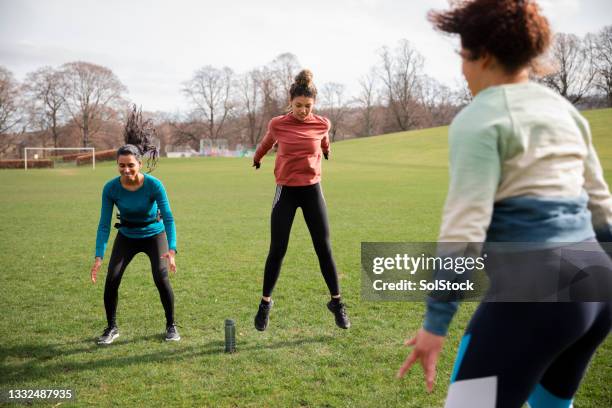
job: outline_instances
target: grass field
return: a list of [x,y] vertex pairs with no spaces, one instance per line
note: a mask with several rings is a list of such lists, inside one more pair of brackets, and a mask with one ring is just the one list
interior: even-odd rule
[[[269,239],[269,214],[274,192],[273,157],[266,158],[260,171],[253,170],[248,159],[162,159],[154,174],[165,183],[177,224],[178,238],[177,275],[171,278],[176,298],[176,315],[183,340],[169,345],[162,341],[164,326],[163,312],[145,255],[139,255],[128,268],[121,285],[118,318],[121,336],[111,347],[97,347],[94,340],[106,325],[102,297],[104,272],[95,286],[89,280],[103,183],[117,174],[113,163],[100,164],[94,172],[89,168],[0,172],[0,295],[3,307],[0,323],[0,388],[30,388],[69,387],[76,390],[75,406],[354,407],[442,407],[460,335],[476,304],[463,304],[454,322],[440,362],[436,388],[432,394],[426,394],[419,366],[401,381],[393,376],[408,352],[400,344],[421,325],[424,307],[418,303],[360,301],[360,242],[365,241],[435,241],[447,185],[447,127],[334,143],[330,162],[324,162],[324,190],[329,212],[334,254],[341,276],[340,281],[353,325],[349,331],[338,330],[325,306],[328,296],[304,221],[298,212],[280,279],[274,294],[276,303],[267,332],[258,333],[251,322],[258,304]],[[612,344],[609,339],[595,356],[575,403],[575,407],[612,407]],[[587,112],[607,180],[612,182],[612,109]],[[223,354],[223,319],[234,318],[237,323],[237,354]]]

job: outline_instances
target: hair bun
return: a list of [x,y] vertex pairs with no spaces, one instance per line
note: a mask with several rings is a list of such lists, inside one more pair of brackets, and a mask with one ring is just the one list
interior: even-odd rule
[[296,84],[301,86],[308,87],[311,85],[313,78],[313,74],[310,70],[306,69],[305,69],[301,71],[300,71],[298,75],[295,78],[295,82]]

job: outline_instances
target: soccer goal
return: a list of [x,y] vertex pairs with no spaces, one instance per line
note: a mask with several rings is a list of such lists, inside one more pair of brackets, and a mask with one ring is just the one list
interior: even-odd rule
[[64,147],[60,148],[46,147],[24,147],[24,170],[28,170],[28,168],[40,168],[45,167],[49,168],[82,165],[91,163],[92,169],[95,169],[95,148],[91,147]]
[[208,156],[213,156],[230,157],[234,156],[233,152],[229,148],[229,144],[227,139],[207,139],[200,139],[200,155],[210,157]]

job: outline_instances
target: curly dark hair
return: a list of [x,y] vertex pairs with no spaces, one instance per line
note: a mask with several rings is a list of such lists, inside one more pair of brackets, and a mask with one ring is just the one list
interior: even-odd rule
[[487,53],[495,57],[508,73],[514,73],[520,69],[530,65],[540,55],[547,49],[551,41],[551,31],[548,20],[542,15],[539,7],[534,0],[459,0],[451,2],[451,9],[447,11],[430,11],[427,18],[439,30],[447,33],[460,35],[462,47],[470,52],[468,58],[474,60]]
[[156,131],[151,120],[142,121],[142,110],[137,108],[135,103],[130,110],[124,130],[124,138],[125,144],[118,149],[117,154],[117,158],[122,155],[134,155],[139,161],[144,156],[148,156],[147,163],[148,173],[152,172],[155,168],[157,164],[159,156],[159,152],[157,147],[154,143],[154,138],[156,135]]
[[301,96],[310,97],[316,99],[317,93],[317,89],[312,80],[313,78],[313,74],[309,69],[304,69],[296,76],[294,82],[291,86],[290,91],[290,99],[292,100],[296,97]]

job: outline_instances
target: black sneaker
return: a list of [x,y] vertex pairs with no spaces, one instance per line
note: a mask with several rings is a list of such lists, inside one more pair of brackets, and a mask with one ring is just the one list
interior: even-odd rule
[[102,345],[106,345],[111,344],[118,336],[119,338],[119,331],[117,327],[107,327],[104,331],[102,335],[98,338],[97,343],[97,344]]
[[266,330],[269,320],[269,315],[270,311],[274,303],[271,299],[270,302],[266,304],[267,303],[260,302],[259,308],[254,320],[255,327],[258,331],[262,331]]
[[335,318],[336,325],[340,328],[344,329],[348,329],[351,325],[350,321],[346,313],[345,306],[342,302],[335,302],[332,300],[327,303],[328,309],[334,314]]
[[179,341],[181,338],[179,334],[175,324],[174,324],[167,326],[166,332],[165,341]]

